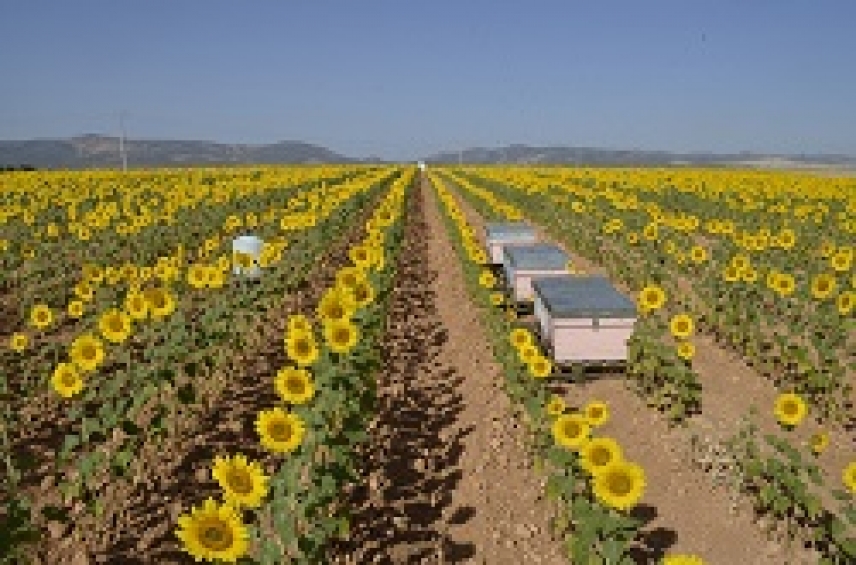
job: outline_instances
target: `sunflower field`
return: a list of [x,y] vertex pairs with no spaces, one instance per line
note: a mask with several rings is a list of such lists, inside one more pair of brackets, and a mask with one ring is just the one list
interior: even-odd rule
[[[856,475],[854,423],[856,273],[852,269],[856,229],[856,182],[852,179],[822,178],[806,174],[678,169],[619,169],[475,167],[444,168],[432,174],[462,242],[462,260],[470,262],[484,301],[498,308],[495,350],[509,369],[508,389],[527,408],[537,467],[551,469],[547,489],[560,502],[559,528],[566,533],[574,562],[586,563],[595,554],[610,563],[624,562],[639,523],[624,512],[638,501],[646,485],[645,469],[631,463],[623,467],[608,464],[622,459],[620,445],[612,438],[596,437],[599,415],[610,413],[601,398],[569,410],[563,398],[549,394],[549,371],[537,368],[541,349],[532,347],[531,326],[514,324],[515,308],[503,308],[502,296],[490,292],[495,283],[479,251],[476,237],[454,202],[459,200],[480,221],[528,221],[570,252],[569,273],[583,273],[575,259],[593,262],[638,303],[639,317],[630,345],[625,383],[672,424],[693,429],[695,417],[720,408],[705,404],[705,383],[712,375],[696,364],[697,342],[726,350],[754,369],[756,378],[772,382],[779,395],[767,405],[753,405],[727,442],[740,494],[753,500],[756,513],[770,517],[794,544],[813,543],[826,563],[849,563],[856,555]],[[621,474],[619,478],[596,472],[599,462]],[[820,456],[835,450],[834,463]],[[448,196],[447,185],[460,196]],[[733,390],[734,401],[744,393]]]
[[[489,269],[482,233],[486,221],[527,221],[568,252],[570,274],[602,273],[636,302],[638,314],[625,369],[617,377],[652,417],[691,433],[693,450],[707,422],[725,422],[730,431],[723,444],[734,494],[794,547],[810,544],[823,564],[856,561],[856,414],[856,319],[856,180],[791,173],[732,170],[450,166],[420,172],[412,166],[337,165],[226,167],[116,171],[34,171],[7,173],[0,178],[0,437],[0,563],[332,563],[331,548],[354,528],[345,492],[364,483],[361,455],[369,443],[379,395],[376,377],[386,364],[384,334],[394,322],[388,309],[401,262],[425,260],[402,252],[417,189],[436,195],[449,255],[462,266],[467,298],[479,306],[492,354],[526,442],[526,453],[552,510],[551,530],[571,563],[704,563],[698,556],[644,553],[639,544],[647,521],[636,512],[656,480],[668,480],[634,457],[633,444],[610,432],[609,423],[634,416],[617,410],[609,396],[567,394],[587,378],[578,366],[565,375],[542,348],[533,327],[504,293],[501,278]],[[258,255],[232,251],[233,239],[251,233],[264,242]],[[749,367],[737,381],[720,372],[724,355]]]
[[[371,385],[361,378],[375,362],[371,344],[379,324],[400,228],[401,209],[415,171],[398,168],[327,166],[156,170],[121,174],[105,171],[6,174],[0,198],[0,309],[2,428],[4,526],[0,554],[14,562],[76,562],[88,555],[133,556],[142,536],[176,535],[183,546],[177,553],[200,558],[237,559],[252,545],[263,562],[274,563],[289,552],[312,561],[327,537],[348,525],[334,503],[340,484],[351,476],[350,449],[360,441],[371,400]],[[259,382],[259,372],[271,374],[263,393],[237,402],[240,413],[255,410],[250,443],[229,435],[240,381]],[[203,500],[199,491],[183,497],[170,492],[178,480],[211,475],[222,489]],[[258,257],[232,252],[231,239],[243,231],[257,235],[265,242]],[[143,525],[139,520],[154,504],[163,522]],[[241,275],[253,265],[264,270],[259,280]],[[197,446],[208,428],[228,428]],[[263,355],[269,343],[279,343],[276,354]],[[198,463],[199,452],[210,453],[217,452]]]

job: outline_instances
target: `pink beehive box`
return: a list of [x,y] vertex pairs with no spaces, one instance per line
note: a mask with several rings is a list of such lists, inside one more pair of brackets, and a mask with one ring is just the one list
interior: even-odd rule
[[510,223],[499,223],[487,224],[485,227],[485,243],[490,260],[492,264],[497,265],[503,263],[503,250],[505,246],[518,245],[529,245],[537,243],[538,237],[534,229],[529,225],[524,222],[514,222]]
[[627,361],[628,341],[632,335],[637,317],[635,303],[616,290],[606,278],[597,276],[566,276],[536,279],[533,284],[534,298],[534,313],[542,342],[551,354],[554,362],[561,364]]
[[517,302],[531,302],[534,297],[532,281],[539,278],[562,276],[567,276],[568,256],[561,248],[552,244],[535,244],[523,246],[506,246],[503,250],[503,270],[508,288],[513,299]]

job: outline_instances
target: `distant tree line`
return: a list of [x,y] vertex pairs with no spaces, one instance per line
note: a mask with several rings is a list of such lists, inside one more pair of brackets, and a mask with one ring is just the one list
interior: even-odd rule
[[5,172],[26,171],[36,171],[37,169],[30,165],[22,165],[18,166],[0,166],[0,172]]

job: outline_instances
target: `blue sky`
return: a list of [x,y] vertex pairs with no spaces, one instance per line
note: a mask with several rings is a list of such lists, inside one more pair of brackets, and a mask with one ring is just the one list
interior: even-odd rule
[[856,153],[856,0],[721,0],[527,1],[259,0],[247,1],[191,0],[0,0],[0,138],[8,140],[119,132],[119,111],[126,110],[130,138],[202,139],[234,143],[265,143],[288,139],[318,143],[349,155],[412,159],[443,149],[523,143],[697,151],[740,151]]

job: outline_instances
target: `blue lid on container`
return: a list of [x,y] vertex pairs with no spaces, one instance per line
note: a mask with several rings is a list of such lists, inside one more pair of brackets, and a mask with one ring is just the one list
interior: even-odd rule
[[569,259],[566,253],[556,245],[550,244],[535,244],[531,245],[523,245],[507,246],[503,248],[504,262],[508,266],[516,270],[520,269],[524,270],[533,269],[562,270],[566,268]]
[[488,223],[485,227],[485,232],[488,239],[501,239],[527,237],[535,236],[534,228],[526,222],[510,222],[508,223]]
[[553,317],[566,318],[635,318],[637,314],[636,306],[633,301],[618,291],[607,278],[600,276],[559,276],[555,277],[534,278],[532,282],[533,290]]

